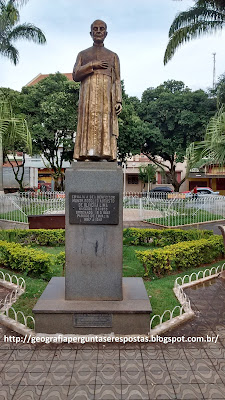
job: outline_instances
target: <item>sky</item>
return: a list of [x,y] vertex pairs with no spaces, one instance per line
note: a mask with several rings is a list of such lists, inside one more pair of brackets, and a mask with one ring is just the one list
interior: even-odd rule
[[91,46],[90,25],[95,19],[103,19],[108,25],[108,35],[105,41],[105,47],[117,53],[120,59],[121,71],[121,77],[124,81],[127,95],[141,97],[143,91],[150,87],[155,87],[170,79],[180,80],[193,90],[201,89],[206,90],[212,86],[213,80],[213,53],[216,53],[216,79],[225,72],[225,56],[224,47],[225,31],[199,38],[181,46],[177,51],[171,61],[164,67],[163,60],[164,54],[168,41],[168,34],[169,28],[176,14],[194,5],[193,0],[77,0],[31,0],[21,8],[20,13],[21,18],[20,23],[28,22],[36,25],[43,31],[48,41],[45,45],[39,45],[23,40],[15,42],[15,46],[19,50],[20,60],[16,67],[6,58],[0,57],[0,86],[19,90],[40,73],[45,74],[59,72],[64,73],[72,71],[78,52]]

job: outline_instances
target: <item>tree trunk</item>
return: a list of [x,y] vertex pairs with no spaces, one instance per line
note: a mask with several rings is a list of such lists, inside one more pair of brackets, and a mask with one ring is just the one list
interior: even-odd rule
[[[19,165],[15,157],[16,156],[12,156],[14,157],[14,161],[15,161],[17,165],[15,168],[13,165],[8,157],[7,155],[7,159],[11,166],[14,174],[15,180],[18,182],[19,186],[19,190],[20,192],[24,192],[23,181],[25,169],[25,155],[23,152],[23,161],[21,165]],[[20,178],[18,177],[20,169],[22,169],[21,177]],[[17,167],[17,172],[16,170]]]

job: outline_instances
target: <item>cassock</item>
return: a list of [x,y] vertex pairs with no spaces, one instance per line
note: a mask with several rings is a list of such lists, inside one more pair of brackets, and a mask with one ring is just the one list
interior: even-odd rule
[[[78,121],[74,152],[74,158],[81,161],[86,159],[97,160],[101,159],[112,160],[116,160],[117,156],[118,120],[115,107],[117,103],[122,103],[119,58],[115,53],[105,48],[103,44],[98,45],[94,44],[93,46],[79,53],[73,71],[73,77],[74,81],[81,82],[78,113]],[[108,62],[108,68],[93,69],[92,61],[102,60]]]

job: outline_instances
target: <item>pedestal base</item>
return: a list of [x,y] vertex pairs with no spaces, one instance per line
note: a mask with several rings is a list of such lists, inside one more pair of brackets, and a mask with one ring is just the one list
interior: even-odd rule
[[52,278],[45,290],[33,309],[35,316],[36,327],[35,329],[37,333],[41,333],[54,334],[58,333],[67,334],[110,334],[110,333],[127,335],[134,334],[148,334],[150,318],[151,306],[142,278],[123,278],[123,301],[87,301],[65,300],[65,278],[56,278]]

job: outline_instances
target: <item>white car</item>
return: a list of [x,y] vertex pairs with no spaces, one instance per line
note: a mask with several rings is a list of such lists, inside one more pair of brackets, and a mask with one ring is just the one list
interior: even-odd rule
[[217,191],[213,191],[211,188],[207,187],[198,187],[197,190],[197,195],[194,194],[193,191],[191,191],[187,193],[186,192],[186,197],[190,197],[195,196],[199,197],[206,196],[218,196],[219,194],[219,192]]

